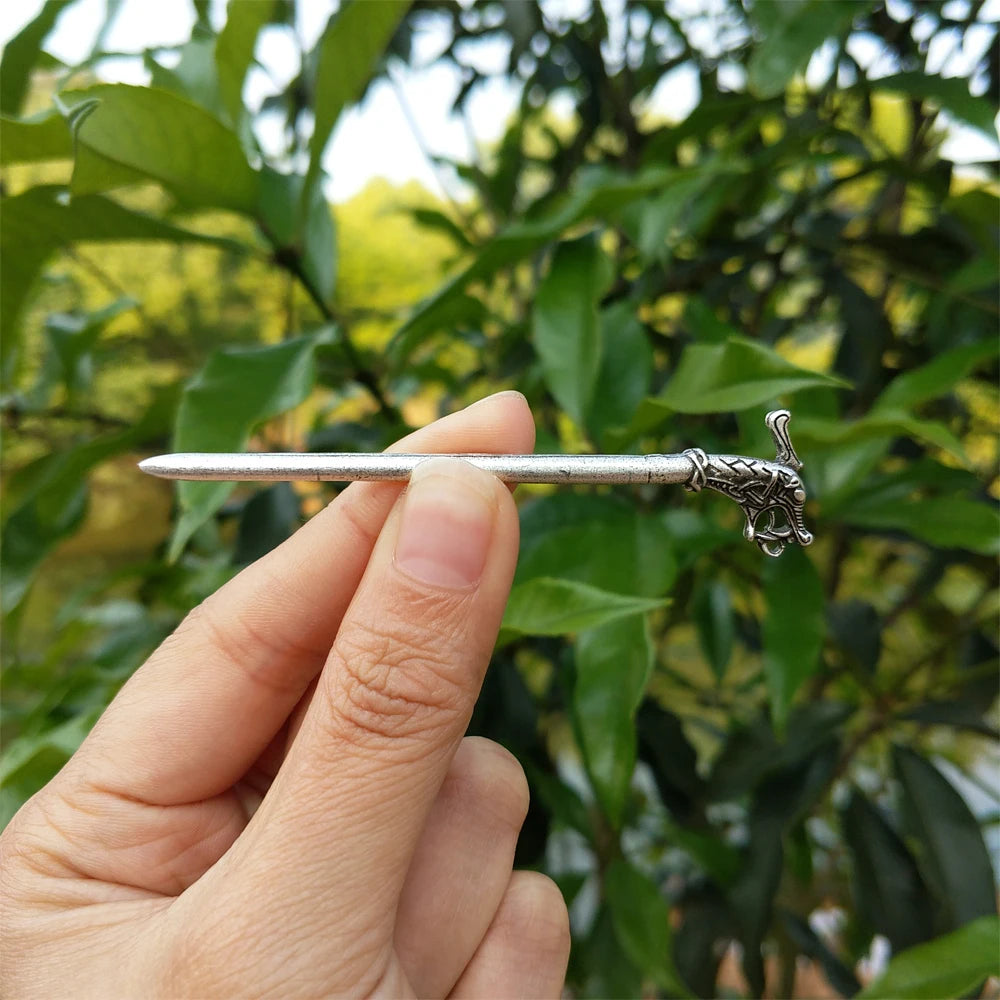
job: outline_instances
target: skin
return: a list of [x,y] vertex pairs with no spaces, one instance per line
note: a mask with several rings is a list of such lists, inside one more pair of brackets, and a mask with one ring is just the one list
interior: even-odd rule
[[[404,495],[399,484],[354,484],[281,546],[251,566],[195,609],[129,681],[61,773],[22,808],[0,838],[3,934],[0,938],[0,994],[15,997],[316,997],[321,996],[558,997],[570,951],[568,917],[559,889],[541,874],[512,871],[515,843],[529,803],[526,779],[516,759],[494,742],[464,736],[498,630],[516,562],[519,523],[510,493],[493,477],[454,459],[423,462]],[[430,425],[393,446],[406,451],[531,452],[535,435],[524,397],[504,392]]]

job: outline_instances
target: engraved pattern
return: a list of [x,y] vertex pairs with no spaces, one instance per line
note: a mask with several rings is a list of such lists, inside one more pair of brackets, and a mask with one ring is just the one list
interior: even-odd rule
[[685,488],[693,493],[707,487],[734,500],[741,506],[746,518],[744,536],[751,541],[755,541],[764,553],[770,556],[779,556],[788,544],[797,543],[804,546],[812,542],[813,536],[805,527],[802,516],[807,493],[798,474],[803,465],[794,450],[787,430],[790,414],[786,409],[767,413],[766,422],[774,440],[777,454],[774,461],[731,455],[710,455],[695,447],[682,453],[691,460],[694,468]]

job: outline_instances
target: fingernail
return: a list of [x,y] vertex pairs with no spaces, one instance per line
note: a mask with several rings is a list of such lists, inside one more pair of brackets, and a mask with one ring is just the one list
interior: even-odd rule
[[519,390],[509,389],[497,392],[482,398],[471,404],[468,408],[471,408],[506,397],[518,397],[526,402],[526,398]]
[[411,577],[436,587],[459,589],[474,585],[481,578],[492,536],[496,505],[492,477],[459,459],[433,458],[420,463],[413,472],[403,502],[401,522],[395,553],[396,566]]

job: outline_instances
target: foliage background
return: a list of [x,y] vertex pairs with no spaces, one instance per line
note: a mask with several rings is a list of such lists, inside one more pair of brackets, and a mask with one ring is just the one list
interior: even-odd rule
[[[956,170],[941,144],[958,124],[993,137],[998,90],[997,30],[985,3],[763,2],[583,4],[356,0],[335,13],[292,84],[251,109],[241,99],[259,35],[297,32],[291,3],[243,0],[215,10],[196,0],[197,23],[187,44],[144,52],[150,86],[102,84],[103,40],[120,4],[109,0],[106,23],[83,65],[62,66],[43,46],[64,5],[52,2],[5,47],[0,75],[4,471],[2,797],[4,820],[60,767],[121,683],[193,605],[327,502],[327,486],[166,485],[137,477],[135,459],[168,449],[369,449],[491,390],[518,387],[536,412],[540,451],[770,451],[762,414],[774,404],[791,405],[817,543],[771,562],[741,540],[739,511],[727,500],[662,488],[521,488],[522,554],[504,629],[472,728],[508,745],[525,764],[534,795],[517,862],[549,871],[564,890],[573,916],[572,996],[855,995],[875,936],[898,957],[865,996],[959,996],[996,974],[996,880],[983,834],[996,846],[997,600],[997,163]],[[378,182],[332,212],[324,199],[320,156],[343,109],[412,55],[414,38],[432,22],[451,39],[438,58],[462,75],[458,106],[485,80],[474,57],[477,38],[503,39],[510,53],[504,76],[522,97],[500,143],[455,169],[467,193],[454,201]],[[701,100],[680,123],[652,113],[650,95],[678,66],[696,70]],[[283,122],[284,148],[265,148],[256,138],[266,115]],[[960,75],[949,75],[942,45],[959,54]]]

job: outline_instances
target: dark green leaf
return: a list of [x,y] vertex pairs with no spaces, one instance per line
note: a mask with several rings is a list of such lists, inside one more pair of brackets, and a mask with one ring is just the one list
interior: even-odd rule
[[721,682],[731,657],[734,637],[734,619],[729,587],[720,580],[706,580],[699,588],[693,600],[692,611],[694,622],[697,628],[700,646],[717,679]]
[[972,731],[995,740],[1000,739],[1000,734],[996,728],[988,723],[981,706],[969,702],[956,700],[946,701],[932,701],[922,703],[904,713],[901,718],[924,724],[934,724]]
[[679,823],[686,823],[699,812],[706,785],[697,770],[697,753],[685,735],[680,719],[651,699],[643,704],[638,714],[637,723],[641,756],[651,769],[662,802]]
[[908,832],[919,847],[917,859],[929,885],[938,897],[939,913],[943,911],[946,929],[954,929],[978,917],[997,914],[997,906],[991,862],[977,821],[964,800],[937,768],[911,750],[898,746],[893,748],[893,764],[902,788],[902,812]]
[[538,576],[571,579],[615,593],[657,597],[666,592],[675,578],[676,570],[669,536],[661,521],[649,515],[638,513],[632,505],[616,498],[564,492],[529,503],[521,508],[521,546],[516,581],[521,582]]
[[648,393],[653,369],[653,351],[642,325],[635,315],[635,305],[624,300],[601,311],[599,341],[603,348],[595,387],[586,416],[586,425],[597,441],[604,445],[609,429],[627,427],[633,419],[636,409]]
[[828,982],[837,992],[846,997],[853,997],[860,990],[860,985],[852,969],[832,951],[828,945],[812,929],[808,922],[788,911],[783,911],[781,916],[786,932],[800,952],[822,966]]
[[981,342],[958,347],[941,354],[926,364],[895,376],[873,405],[876,411],[908,409],[928,400],[938,398],[952,389],[956,383],[968,375],[985,361],[996,356],[1000,348],[995,337]]
[[909,97],[930,100],[944,109],[954,117],[978,130],[992,141],[996,138],[994,119],[996,110],[989,98],[973,96],[970,92],[968,80],[963,76],[945,78],[916,71],[900,73],[873,81],[873,86],[880,90],[902,93]]
[[613,266],[593,235],[560,245],[553,256],[549,272],[537,289],[533,317],[533,341],[547,386],[559,405],[582,427],[594,396],[602,355],[601,332],[597,304],[613,275]]
[[54,26],[59,16],[68,5],[64,0],[52,0],[43,4],[38,14],[5,44],[0,62],[0,113],[13,117],[19,115],[29,88],[32,71],[39,59],[43,42]]
[[0,119],[0,165],[68,159],[73,155],[71,135],[63,116],[53,111],[46,111],[30,119],[22,120],[4,117]]
[[796,73],[805,69],[811,55],[828,37],[839,35],[848,29],[853,18],[864,14],[867,4],[860,4],[852,0],[772,0],[754,5],[752,12],[762,36],[760,43],[753,49],[749,64],[748,82],[751,91],[761,98],[773,97],[781,93]]
[[579,633],[575,652],[575,678],[572,703],[574,724],[580,740],[583,757],[598,800],[613,827],[620,828],[636,760],[635,714],[653,666],[653,651],[644,617],[634,615]]
[[538,797],[556,821],[589,839],[594,835],[587,807],[576,791],[561,780],[558,775],[545,772],[528,761],[524,761],[523,766],[534,796]]
[[281,174],[265,166],[260,178],[260,204],[258,212],[261,227],[281,257],[299,270],[321,300],[331,303],[336,281],[336,243],[332,211],[324,196],[321,184],[314,184],[308,199],[307,211],[303,214],[303,177],[296,175]]
[[869,602],[854,598],[829,606],[828,616],[832,638],[848,656],[854,664],[870,675],[874,673],[881,653],[881,622],[877,611]]
[[984,916],[940,938],[911,948],[893,957],[887,969],[858,995],[858,1000],[938,1000],[945,997],[962,997],[979,989],[987,977],[1000,977],[1000,920],[994,916]]
[[315,122],[310,144],[310,162],[307,175],[309,187],[319,175],[322,155],[330,135],[343,109],[361,96],[393,34],[409,5],[409,0],[384,0],[375,4],[353,0],[344,3],[332,17],[318,44],[318,60],[315,85]]
[[826,629],[823,589],[815,568],[800,547],[791,547],[778,559],[768,560],[763,569],[763,586],[767,609],[762,628],[764,651],[764,672],[776,727],[781,730],[784,726],[793,697],[801,684],[817,669]]
[[503,630],[513,634],[554,636],[583,631],[629,616],[642,614],[650,610],[664,606],[667,602],[663,600],[652,600],[613,593],[570,580],[543,578],[537,578],[513,587],[503,620]]
[[625,860],[614,860],[606,871],[604,884],[606,899],[611,912],[615,932],[624,950],[635,964],[661,988],[670,992],[672,996],[691,996],[677,974],[672,953],[672,938],[669,907],[656,885]]
[[[215,352],[201,370],[188,383],[183,392],[175,423],[173,444],[176,451],[240,451],[245,448],[252,430],[261,423],[298,405],[309,395],[315,380],[314,352],[317,342],[316,337],[303,337],[272,346],[226,349]],[[169,559],[175,560],[195,531],[222,506],[234,487],[234,483],[185,481],[178,484],[178,500],[180,512],[169,546]]]
[[877,531],[899,531],[941,548],[957,548],[988,555],[1000,553],[1000,515],[993,505],[957,497],[934,497],[901,501],[897,498],[875,496],[847,502],[838,512],[839,519],[849,524]]
[[859,913],[872,930],[886,936],[895,952],[929,939],[933,935],[935,904],[910,853],[901,839],[880,814],[859,792],[854,791],[841,817],[843,833],[853,859],[853,883],[855,904]]
[[965,464],[969,461],[961,442],[940,422],[922,419],[901,411],[885,407],[872,412],[854,421],[824,420],[805,418],[796,421],[795,430],[796,440],[807,446],[812,444],[839,447],[860,442],[911,438],[932,445],[947,452]]
[[75,136],[76,158],[71,189],[76,194],[90,194],[121,185],[122,176],[139,176],[160,183],[185,205],[227,208],[253,216],[258,205],[258,176],[249,165],[236,135],[204,109],[172,92],[121,84],[104,84],[62,95]]
[[765,345],[742,338],[731,338],[724,344],[692,344],[685,348],[677,368],[665,390],[659,396],[649,399],[646,405],[661,412],[704,413],[740,410],[772,401],[781,395],[816,386],[847,387],[848,383],[836,377],[803,369],[789,362]]
[[299,499],[289,483],[279,483],[255,494],[244,507],[240,521],[233,561],[240,566],[251,563],[269,552],[288,538],[299,527],[300,509]]

